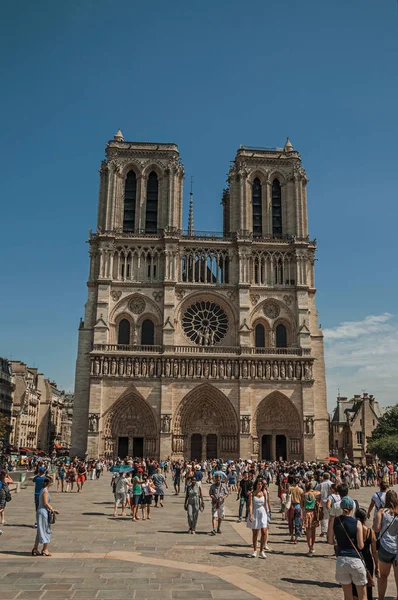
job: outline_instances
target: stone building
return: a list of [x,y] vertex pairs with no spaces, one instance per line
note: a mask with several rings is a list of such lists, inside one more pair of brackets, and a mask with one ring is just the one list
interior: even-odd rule
[[275,149],[240,147],[228,175],[229,185],[223,194],[223,233],[194,232],[192,195],[188,230],[182,230],[183,168],[176,144],[125,142],[120,130],[106,146],[106,158],[101,164],[97,230],[90,234],[90,268],[84,321],[80,322],[71,453],[93,456],[101,454],[165,457],[254,457],[300,459],[324,458],[329,452],[323,339],[315,304],[314,266],[316,242],[308,236],[306,187],[308,182],[299,154],[287,140],[285,147]]
[[38,385],[39,374],[37,369],[29,367],[24,363],[20,361],[11,361],[14,386],[12,416],[12,430],[10,438],[10,443],[17,447],[33,449],[37,448],[38,419],[41,396],[41,392]]
[[71,447],[72,423],[73,419],[73,412],[74,396],[73,394],[63,393],[63,407],[61,419],[61,433],[60,446],[65,449],[65,448],[70,449]]
[[377,426],[382,415],[383,411],[373,395],[369,395],[365,393],[362,395],[356,395],[351,399],[339,395],[337,398],[337,405],[334,410],[331,422],[331,430],[330,434],[331,444],[331,451],[335,457],[341,460],[347,457],[350,461],[359,462],[366,460],[367,446],[367,437],[370,437],[373,431]]
[[55,446],[61,446],[61,436],[62,418],[64,407],[64,392],[57,388],[57,384],[47,379],[41,378],[40,385],[42,392],[40,405],[38,431],[38,447],[47,453],[52,452]]
[[0,439],[0,450],[3,444],[5,447],[9,442],[12,429],[12,399],[13,387],[11,365],[7,358],[0,358],[0,415],[4,420],[4,435]]

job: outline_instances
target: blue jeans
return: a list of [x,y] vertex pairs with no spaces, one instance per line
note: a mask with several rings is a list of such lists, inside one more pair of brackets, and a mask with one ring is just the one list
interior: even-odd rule
[[246,506],[246,513],[245,518],[247,519],[249,512],[249,498],[247,497],[242,497],[242,495],[239,499],[239,518],[242,518],[243,507]]

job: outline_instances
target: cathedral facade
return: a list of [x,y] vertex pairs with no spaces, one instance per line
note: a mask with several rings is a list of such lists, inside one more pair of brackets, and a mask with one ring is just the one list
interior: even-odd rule
[[158,458],[235,458],[306,460],[326,457],[329,451],[329,419],[327,411],[323,335],[319,327],[315,301],[314,265],[316,244],[308,235],[306,187],[308,181],[299,155],[288,139],[283,149],[240,147],[229,171],[227,188],[222,193],[223,233],[194,231],[191,194],[188,230],[183,230],[182,213],[184,171],[176,144],[125,142],[120,129],[106,147],[106,158],[101,164],[97,230],[90,233],[90,265],[85,318],[80,322],[71,453],[79,455],[144,456]]

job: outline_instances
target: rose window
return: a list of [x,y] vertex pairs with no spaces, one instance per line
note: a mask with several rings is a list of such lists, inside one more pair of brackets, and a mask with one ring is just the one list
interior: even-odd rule
[[198,345],[203,346],[211,346],[216,344],[224,338],[228,329],[228,319],[224,310],[218,305],[213,302],[207,301],[201,301],[191,305],[185,312],[182,319],[183,330],[186,336],[192,341]]

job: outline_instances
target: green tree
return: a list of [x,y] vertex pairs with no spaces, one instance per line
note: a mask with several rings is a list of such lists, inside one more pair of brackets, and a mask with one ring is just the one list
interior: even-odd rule
[[0,442],[6,442],[8,441],[9,431],[10,431],[9,420],[5,415],[1,414],[0,415]]
[[392,435],[398,435],[398,404],[392,407],[388,407],[383,416],[379,419],[379,423],[368,440],[370,441],[386,437]]
[[367,450],[373,454],[377,454],[381,459],[388,460],[398,460],[398,405],[388,408],[384,414],[380,419],[378,425],[373,432],[371,436],[367,438]]

